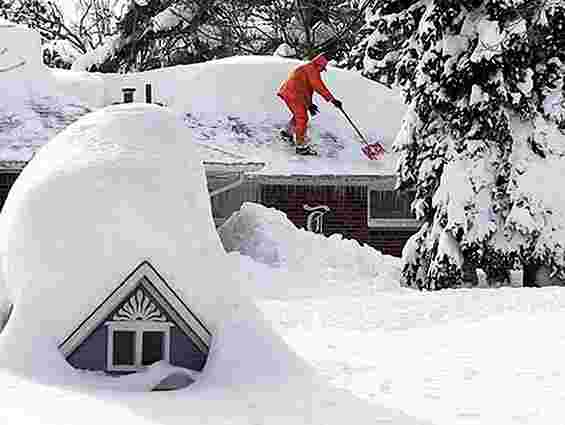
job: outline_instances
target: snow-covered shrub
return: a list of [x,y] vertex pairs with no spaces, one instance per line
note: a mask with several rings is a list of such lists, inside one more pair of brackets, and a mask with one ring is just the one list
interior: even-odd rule
[[456,240],[450,232],[444,230],[439,238],[435,257],[429,267],[429,278],[430,286],[434,289],[441,289],[461,286],[463,283],[463,259],[462,254]]
[[408,286],[412,286],[421,289],[426,288],[430,290],[427,275],[423,272],[428,269],[429,261],[429,254],[430,250],[425,246],[429,238],[429,223],[424,223],[420,230],[409,238],[402,251],[402,275],[401,284]]
[[361,64],[365,76],[383,83],[402,87],[410,108],[393,147],[400,155],[398,166],[399,188],[415,190],[419,212],[431,225],[426,244],[419,244],[419,258],[430,258],[430,262],[407,262],[405,279],[418,287],[423,274],[426,287],[436,288],[456,284],[457,277],[445,284],[445,272],[451,275],[459,266],[441,251],[441,237],[448,232],[466,260],[485,270],[491,283],[502,279],[518,259],[524,264],[535,262],[551,267],[553,273],[564,275],[565,259],[561,242],[565,225],[565,197],[560,193],[547,197],[547,181],[560,172],[565,152],[565,137],[560,129],[564,123],[563,92],[565,53],[565,1],[519,0],[515,1],[495,0],[464,2],[453,0],[385,0],[376,2],[361,33],[363,38],[358,46],[356,64]]

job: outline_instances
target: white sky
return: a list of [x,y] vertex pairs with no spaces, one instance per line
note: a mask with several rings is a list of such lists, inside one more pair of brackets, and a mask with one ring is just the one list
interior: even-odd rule
[[61,10],[66,17],[70,18],[74,17],[75,13],[75,4],[74,0],[54,0],[57,5],[61,8]]

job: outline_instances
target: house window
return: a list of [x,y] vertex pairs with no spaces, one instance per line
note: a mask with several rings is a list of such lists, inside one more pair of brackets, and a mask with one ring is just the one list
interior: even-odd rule
[[170,329],[173,325],[172,323],[164,322],[130,321],[113,321],[105,323],[108,327],[107,368],[111,371],[134,371],[142,369],[147,366],[161,360],[170,361]]
[[392,190],[373,189],[369,189],[368,196],[368,223],[369,227],[404,227],[415,228],[419,226],[419,221],[415,219],[410,209],[411,203],[414,197],[413,193],[405,193]]
[[135,339],[136,333],[132,331],[113,331],[113,364],[117,366],[135,366]]
[[147,331],[143,332],[142,351],[142,365],[146,366],[158,361],[163,360],[164,356],[164,333],[157,331]]

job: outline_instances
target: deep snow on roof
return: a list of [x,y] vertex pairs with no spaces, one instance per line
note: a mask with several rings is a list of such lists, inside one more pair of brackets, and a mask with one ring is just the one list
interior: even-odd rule
[[399,94],[364,78],[357,73],[329,67],[323,78],[333,94],[344,102],[344,108],[369,141],[382,141],[388,151],[383,161],[369,161],[361,154],[358,136],[338,110],[315,94],[314,101],[320,108],[320,114],[311,120],[309,133],[320,154],[318,158],[296,157],[293,147],[280,141],[278,133],[290,117],[284,104],[276,95],[277,90],[292,69],[299,65],[300,61],[267,56],[235,57],[198,64],[173,67],[140,73],[124,74],[92,74],[58,70],[53,72],[59,90],[78,97],[84,102],[96,108],[121,101],[123,87],[136,88],[136,101],[144,102],[145,84],[151,83],[153,91],[153,100],[166,105],[184,116],[204,161],[228,165],[265,162],[265,166],[259,173],[269,175],[334,175],[392,175],[397,158],[391,151],[391,145],[399,128],[406,109]]
[[37,150],[56,134],[78,118],[88,112],[89,108],[76,98],[58,93],[55,87],[56,83],[48,69],[42,64],[41,49],[41,39],[38,33],[23,26],[10,23],[6,21],[0,21],[0,94],[0,168],[22,168],[32,157]]
[[36,151],[50,139],[80,117],[90,111],[87,107],[73,100],[50,93],[36,91],[22,91],[21,96],[15,96],[14,93],[17,89],[12,86],[10,95],[0,100],[0,163],[3,168],[21,168],[32,158]]
[[[314,101],[320,108],[320,114],[310,120],[309,137],[321,155],[316,158],[298,157],[290,144],[281,141],[278,134],[290,117],[285,105],[276,95],[279,86],[300,61],[268,56],[235,57],[198,64],[166,68],[142,73],[122,74],[101,74],[47,69],[36,56],[40,54],[38,35],[32,31],[12,26],[0,27],[0,46],[7,54],[0,55],[0,65],[25,62],[22,66],[3,73],[0,84],[6,94],[0,101],[0,163],[4,168],[28,162],[37,150],[64,128],[86,112],[121,102],[123,87],[136,88],[136,102],[144,102],[145,84],[152,84],[153,101],[166,105],[183,116],[203,162],[218,168],[254,171],[265,163],[259,174],[269,175],[393,175],[396,158],[390,147],[399,128],[405,110],[400,95],[362,77],[357,73],[330,67],[323,77],[333,94],[344,102],[344,107],[369,141],[381,141],[388,151],[382,161],[369,161],[361,153],[358,135],[338,110],[315,94]],[[22,31],[23,37],[2,37],[10,31]]]

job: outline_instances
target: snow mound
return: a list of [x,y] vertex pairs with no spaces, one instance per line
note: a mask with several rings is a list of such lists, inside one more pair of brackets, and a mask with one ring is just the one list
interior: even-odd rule
[[[64,359],[57,347],[117,286],[142,260],[148,260],[212,333],[212,341],[207,362],[197,381],[179,396],[194,397],[192,387],[218,392],[211,400],[224,400],[226,388],[235,388],[238,393],[276,391],[279,395],[280,385],[298,379],[296,387],[287,390],[287,402],[298,388],[316,387],[313,370],[293,353],[248,298],[241,296],[242,276],[223,248],[212,218],[204,173],[189,132],[179,116],[168,109],[153,105],[130,104],[109,107],[83,117],[49,142],[27,166],[14,185],[5,204],[0,223],[4,233],[1,249],[2,269],[14,308],[0,339],[0,369],[51,385],[61,385],[98,390],[142,391],[185,384],[192,375],[177,369],[172,370],[163,367],[111,381],[107,375],[76,371]],[[179,401],[183,409],[190,401]]]
[[93,386],[99,388],[124,390],[137,392],[160,391],[164,391],[185,388],[198,380],[200,373],[180,367],[173,366],[164,361],[159,361],[149,366],[142,371],[136,373],[119,376],[103,375],[98,372],[81,371],[83,381],[93,381]]
[[360,244],[354,240],[346,239],[340,234],[334,234],[328,237],[296,227],[283,212],[254,203],[244,203],[239,211],[233,214],[218,230],[221,239],[225,249],[229,252],[236,251],[270,267],[284,269],[293,273],[310,275],[305,279],[299,279],[302,286],[305,282],[336,281],[362,281],[378,279],[380,289],[398,288],[398,278],[390,275],[397,272],[399,265],[399,259],[384,255],[370,246]]
[[[45,145],[24,170],[10,192],[2,213],[4,277],[14,305],[13,313],[1,337],[0,364],[31,374],[45,373],[46,347],[54,348],[99,305],[132,270],[144,260],[149,260],[214,333],[222,317],[229,316],[231,303],[239,303],[229,272],[221,265],[225,256],[211,216],[204,172],[190,139],[190,133],[175,114],[168,109],[153,105],[134,104],[110,107],[83,117]],[[49,356],[55,364],[62,359],[54,353]],[[51,368],[65,370],[66,365]]]

